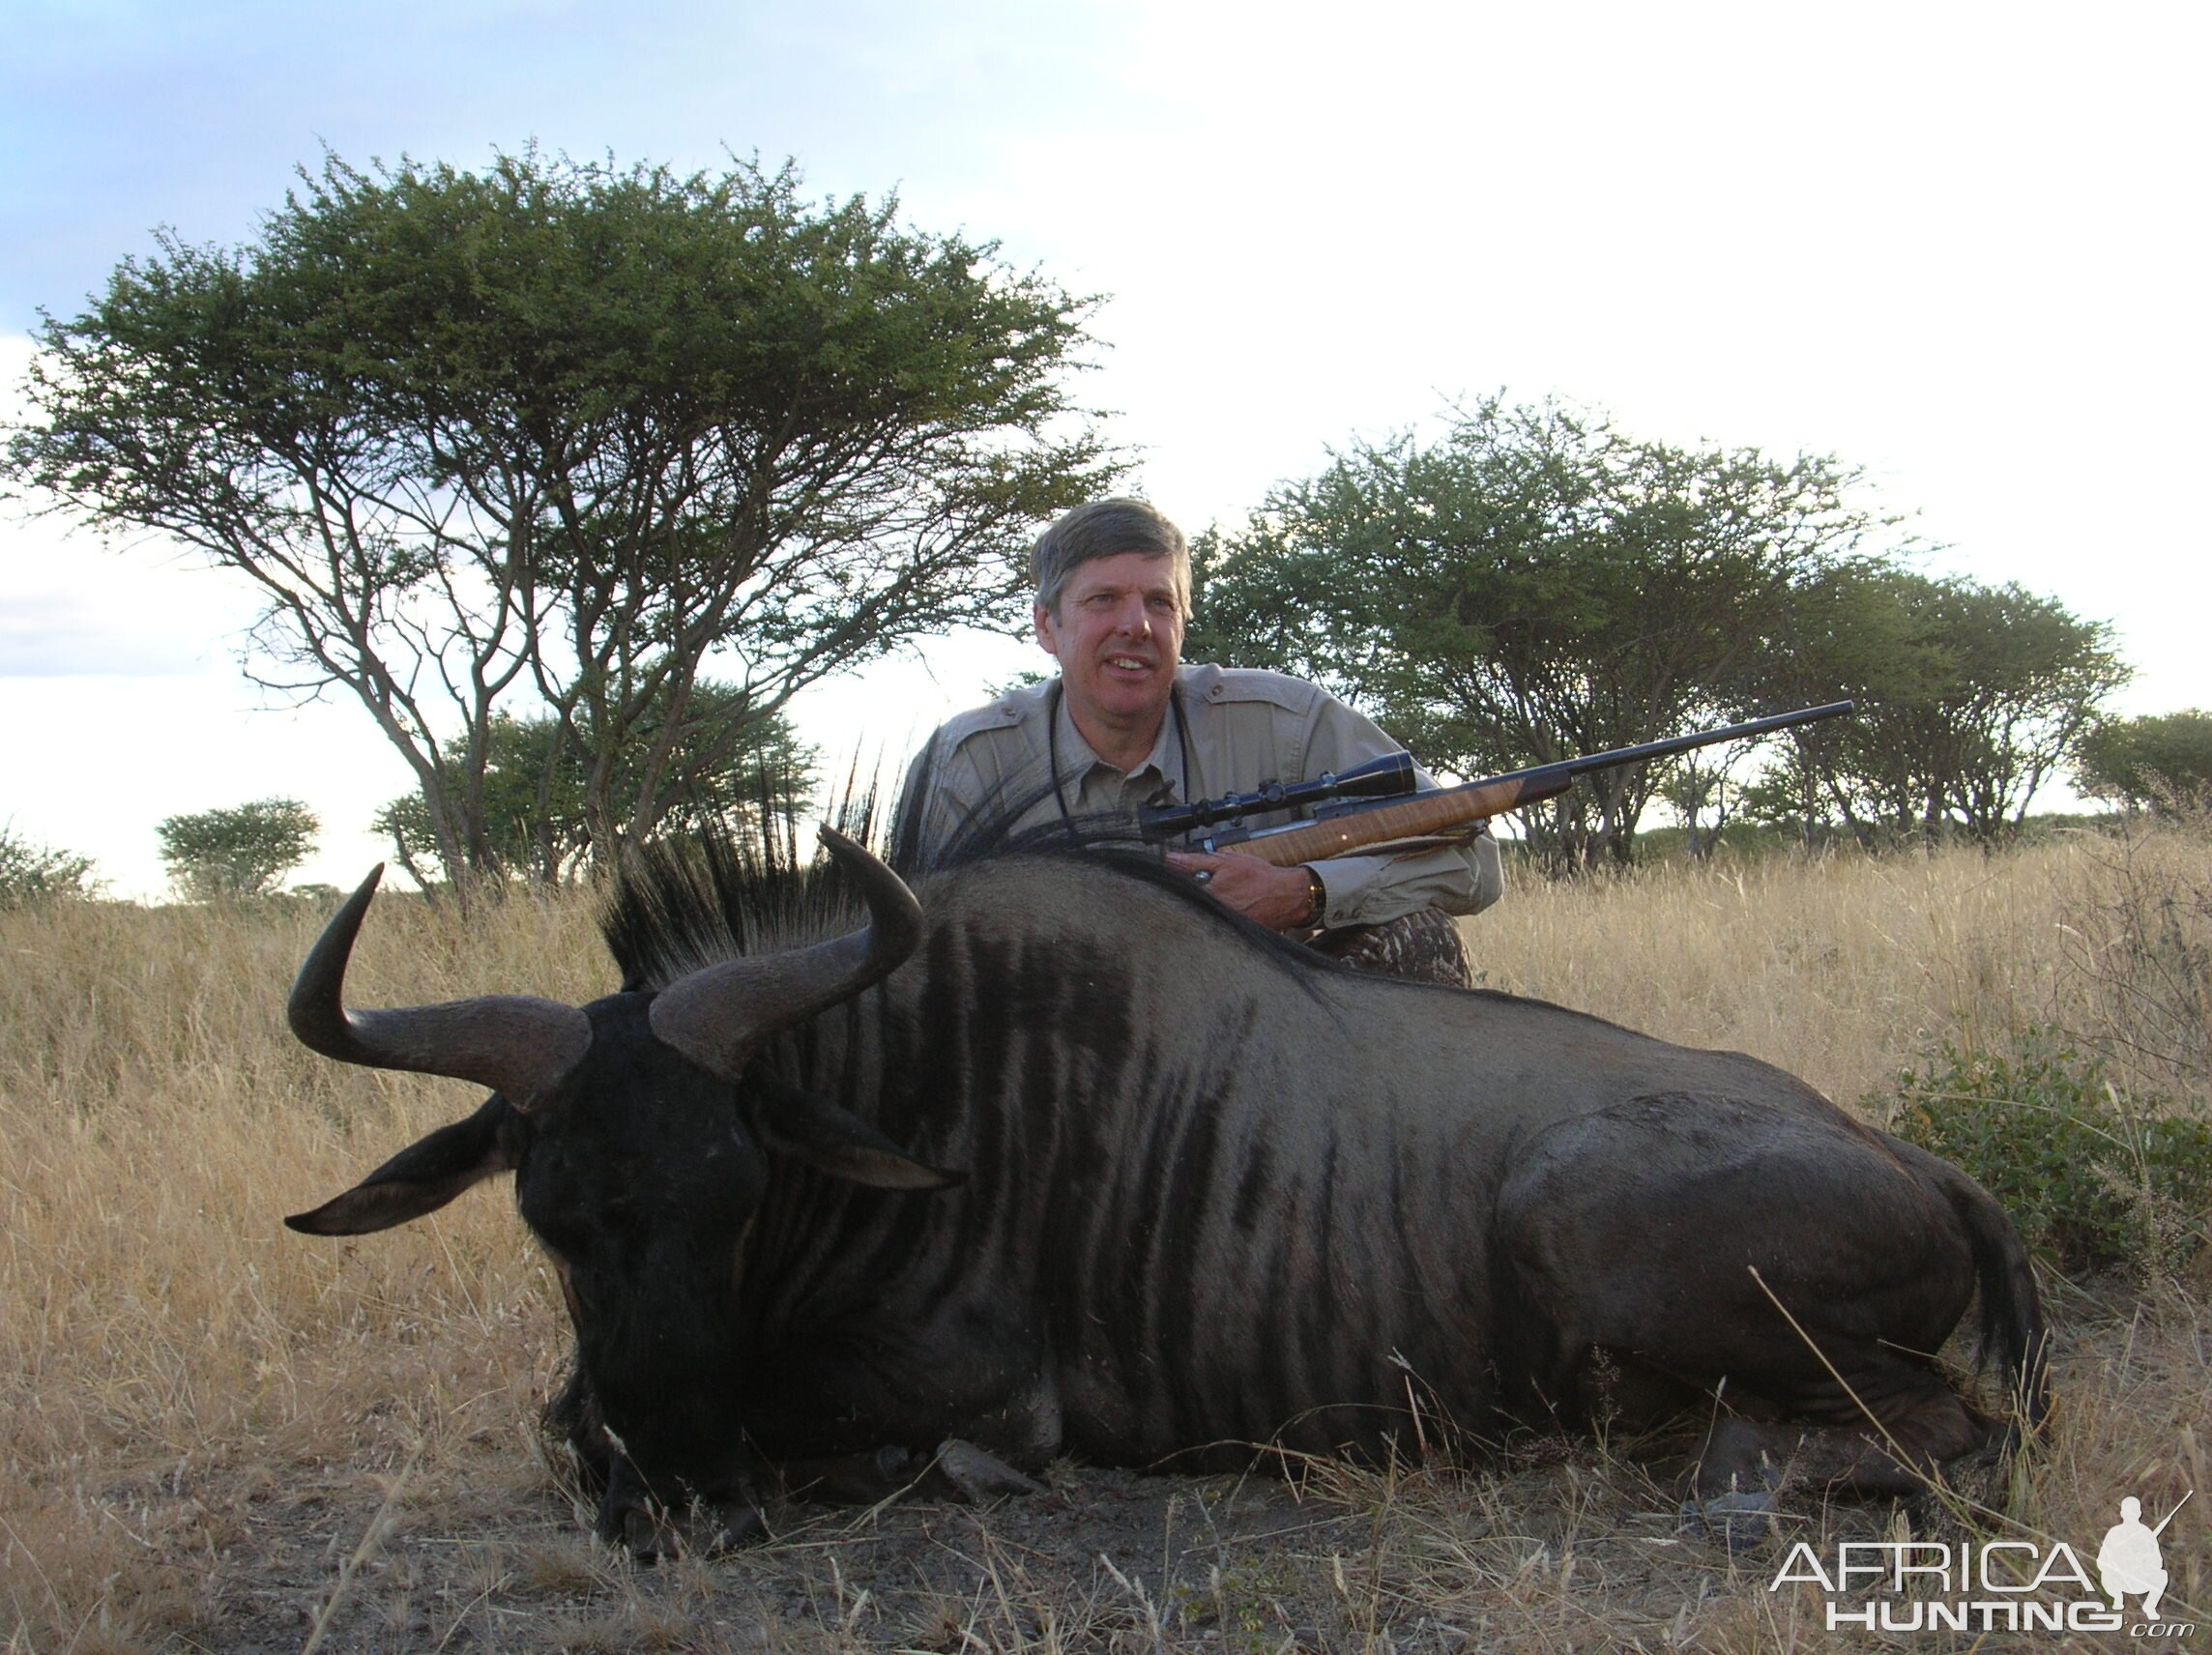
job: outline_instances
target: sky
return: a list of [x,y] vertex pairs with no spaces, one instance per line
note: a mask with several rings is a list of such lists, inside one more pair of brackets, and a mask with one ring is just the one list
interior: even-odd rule
[[[1230,4],[1220,0],[817,0],[803,7],[739,0],[380,0],[377,5],[0,0],[0,386],[18,383],[41,310],[69,316],[162,225],[189,243],[238,246],[320,155],[479,163],[518,147],[713,168],[732,156],[795,162],[815,194],[896,194],[912,225],[997,240],[1007,262],[1097,296],[1098,366],[1077,388],[1141,459],[1138,486],[1189,530],[1239,521],[1276,482],[1318,470],[1333,447],[1440,423],[1456,398],[1557,396],[1604,410],[1638,436],[1838,455],[1930,551],[1923,567],[2029,586],[2112,625],[2139,677],[2116,704],[2130,713],[2212,704],[2203,638],[2212,596],[2212,535],[2196,505],[2208,441],[2206,11],[2187,6],[1635,4]],[[323,815],[323,850],[299,877],[349,885],[384,852],[364,823],[410,779],[357,706],[268,707],[237,666],[250,595],[149,537],[106,541],[0,507],[0,824],[95,857],[119,895],[160,890],[154,826],[164,816],[282,794]],[[833,752],[904,753],[938,719],[1030,661],[1021,645],[970,639],[808,692],[797,720]]]

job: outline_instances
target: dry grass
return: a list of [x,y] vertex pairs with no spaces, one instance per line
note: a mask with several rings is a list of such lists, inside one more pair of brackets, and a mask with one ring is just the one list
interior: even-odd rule
[[[453,1084],[338,1068],[297,1049],[280,1029],[281,995],[320,915],[73,905],[0,915],[0,1651],[538,1649],[1286,1647],[1826,1649],[1868,1640],[1821,1630],[1818,1596],[1765,1590],[1772,1555],[1740,1558],[1675,1533],[1672,1503],[1635,1468],[1585,1444],[1467,1475],[1370,1476],[1324,1466],[1293,1489],[1060,1472],[1058,1495],[1034,1508],[784,1514],[801,1526],[746,1557],[639,1574],[583,1538],[532,1429],[567,1337],[543,1271],[506,1201],[481,1191],[412,1229],[343,1244],[291,1236],[277,1219],[322,1200],[473,1099]],[[2047,1021],[2082,1033],[2190,1108],[2212,1107],[2205,1063],[2212,842],[2172,832],[2131,843],[2068,836],[1994,859],[1973,854],[1656,871],[1599,886],[1521,888],[1470,932],[1487,978],[1692,1042],[1734,1046],[1790,1067],[1848,1103],[1876,1090],[1932,1036]],[[2018,1472],[2017,1520],[2088,1547],[2124,1492],[2162,1511],[2188,1487],[2212,1499],[2201,1463],[2211,1323],[2200,1280],[2104,1297],[2062,1289],[2061,1426],[2051,1449]],[[362,945],[353,997],[366,1004],[520,989],[581,1002],[612,986],[582,903],[513,902],[472,924],[387,898]],[[2175,1596],[2205,1604],[2201,1514],[2168,1534]],[[1881,1507],[1809,1519],[1853,1535],[1956,1519]]]
[[[2074,1022],[2084,1008],[2068,941],[2110,892],[2124,849],[2103,834],[2066,833],[1997,857],[1964,849],[1875,858],[1849,853],[1809,862],[1782,857],[1641,870],[1619,879],[1550,886],[1524,882],[1503,908],[1467,927],[1471,951],[1489,985],[1557,1001],[1685,1043],[1742,1050],[1794,1072],[1839,1101],[1854,1101],[1883,1086],[1933,1038],[1968,1030],[2000,1031],[2031,1022]],[[2176,838],[2169,846],[2206,877],[2202,844]]]

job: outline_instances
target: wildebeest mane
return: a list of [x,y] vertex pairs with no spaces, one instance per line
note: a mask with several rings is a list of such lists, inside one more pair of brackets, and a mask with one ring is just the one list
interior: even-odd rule
[[[659,839],[626,853],[598,915],[600,932],[620,971],[624,991],[655,991],[698,969],[732,958],[800,946],[864,925],[867,915],[855,888],[832,860],[802,844],[788,816],[765,811],[748,838],[717,829]],[[1170,894],[1196,914],[1240,932],[1251,945],[1299,970],[1328,973],[1348,968],[1216,903],[1136,836],[1129,819],[1114,814],[1057,819],[1024,828],[1015,825],[1053,790],[1049,785],[1001,790],[934,851],[920,855],[904,829],[893,829],[891,861],[902,875],[915,884],[988,860],[1018,857],[1073,859],[1101,864]],[[877,850],[880,821],[873,795],[855,791],[833,807],[830,821],[840,831]]]
[[[1062,813],[1027,827],[1018,826],[1040,802],[1073,789],[1080,777],[1070,774],[1038,782],[1033,773],[996,784],[942,846],[925,855],[918,846],[918,824],[910,816],[893,825],[891,864],[912,879],[999,857],[1021,856],[1078,859],[1106,865],[1164,891],[1214,922],[1239,930],[1253,946],[1297,969],[1325,973],[1351,969],[1208,898],[1188,876],[1167,866],[1161,846],[1143,840],[1131,817],[1112,812],[1078,815]],[[909,783],[909,797],[917,797],[927,784],[927,755]]]
[[[600,908],[597,925],[621,973],[623,992],[656,991],[699,969],[733,958],[798,947],[864,923],[864,910],[849,882],[827,857],[803,854],[791,817],[764,810],[749,837],[717,828],[665,837],[627,850]],[[864,845],[872,842],[875,811],[871,795],[850,794],[832,812],[832,825]]]

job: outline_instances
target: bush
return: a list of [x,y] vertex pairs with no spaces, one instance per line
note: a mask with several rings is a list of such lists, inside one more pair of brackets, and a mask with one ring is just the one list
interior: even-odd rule
[[1906,1069],[1898,1078],[1891,1130],[1958,1165],[1984,1185],[2009,1212],[2028,1244],[2077,1275],[2127,1263],[2155,1273],[2179,1263],[2204,1240],[2205,1211],[2212,1204],[2212,1124],[2162,1113],[2158,1099],[2132,1100],[2106,1080],[2102,1059],[2079,1051],[2052,1031],[2034,1026],[2015,1033],[2009,1055],[1946,1041],[1921,1069]]
[[161,857],[180,891],[198,900],[249,898],[271,894],[279,877],[302,863],[313,850],[320,823],[306,805],[294,799],[269,798],[230,808],[173,816],[158,825]]
[[2168,714],[2104,722],[2085,735],[2078,749],[2077,786],[2086,797],[2113,800],[2130,809],[2147,808],[2161,812],[2212,808],[2212,714],[2197,709]]
[[92,878],[93,859],[89,857],[39,845],[17,834],[11,825],[0,825],[0,910],[17,909],[49,900],[92,897],[103,883]]

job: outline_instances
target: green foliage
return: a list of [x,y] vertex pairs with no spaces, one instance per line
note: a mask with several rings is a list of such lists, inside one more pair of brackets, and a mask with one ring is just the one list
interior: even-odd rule
[[2129,808],[2164,811],[2212,808],[2212,713],[2189,709],[2178,712],[2101,722],[2082,739],[2078,752],[2077,786],[2087,797],[2114,801]]
[[272,895],[281,875],[300,865],[312,853],[319,825],[313,813],[299,800],[272,798],[236,806],[168,817],[158,826],[161,858],[181,893],[197,900],[243,899]]
[[1993,587],[1963,579],[1931,579],[1899,568],[1861,566],[1830,571],[1796,594],[1797,615],[1779,649],[1761,661],[1750,686],[1753,703],[1764,709],[1850,696],[1860,704],[1856,717],[1801,732],[1746,807],[1771,823],[1796,822],[1811,838],[1817,826],[1837,822],[1862,841],[1878,843],[1964,834],[1987,845],[2017,833],[2036,795],[2093,725],[2099,704],[2129,678],[2109,625],[2076,617],[2062,603],[2011,585]]
[[1017,669],[1003,681],[988,687],[985,692],[988,699],[995,700],[1018,689],[1029,688],[1046,682],[1051,675],[1035,669]]
[[[1512,407],[1494,397],[1462,412],[1441,443],[1425,447],[1408,437],[1352,448],[1316,478],[1279,486],[1238,535],[1201,540],[1191,654],[1311,675],[1366,706],[1434,766],[1473,776],[1615,747],[1724,720],[1753,671],[1793,622],[1795,590],[1853,557],[1877,522],[1848,502],[1855,475],[1820,456],[1775,460],[1752,450],[1679,447],[1628,437],[1602,419],[1557,406]],[[1558,867],[1629,859],[1636,828],[1661,778],[1642,766],[1596,777],[1528,822],[1531,847]]]
[[9,825],[0,825],[0,910],[15,910],[53,900],[81,899],[96,895],[102,883],[92,877],[93,858],[41,845],[20,835]]
[[1197,542],[1191,654],[1304,673],[1364,706],[1435,766],[1470,776],[1539,764],[1738,718],[1851,697],[1859,716],[1802,730],[1766,746],[1608,772],[1524,819],[1531,851],[1557,871],[1629,859],[1645,807],[1665,797],[1703,847],[1732,817],[1788,829],[1809,845],[1846,833],[1872,845],[1963,832],[1986,844],[2009,837],[2127,675],[2108,627],[2019,587],[1922,577],[1872,543],[1888,525],[1852,503],[1857,476],[1831,459],[1647,442],[1556,404],[1514,408],[1494,397],[1461,413],[1442,442],[1356,445],[1315,478],[1279,486],[1241,531]]
[[[455,882],[499,866],[485,781],[495,720],[519,698],[549,709],[585,754],[583,812],[595,843],[646,836],[690,795],[693,767],[721,769],[803,685],[934,630],[1019,615],[1022,551],[1037,521],[1105,489],[1120,468],[1061,390],[1083,348],[1089,302],[1000,262],[993,245],[909,229],[890,201],[804,202],[795,174],[740,163],[720,175],[548,158],[529,149],[478,172],[410,161],[365,174],[329,157],[237,250],[162,241],[158,256],[126,262],[83,315],[46,322],[28,388],[33,415],[8,447],[7,472],[98,525],[158,528],[257,581],[266,603],[255,660],[263,681],[307,695],[340,685],[359,698],[418,776],[435,854]],[[687,728],[708,659],[745,695],[704,742],[658,741],[647,732]],[[543,787],[560,789],[566,751],[548,747]]]
[[[492,857],[489,871],[555,885],[577,876],[591,863],[596,849],[588,809],[592,742],[568,740],[557,715],[517,718],[501,712],[493,718],[482,783],[483,811]],[[724,686],[705,686],[692,700],[690,718],[672,738],[684,790],[657,826],[656,832],[690,832],[709,826],[731,828],[754,818],[762,808],[789,815],[796,812],[813,786],[815,756],[779,714],[743,725],[744,742],[717,764],[697,763],[693,754],[722,738],[721,716],[737,717],[742,693]],[[426,798],[420,790],[389,803],[370,825],[393,839],[395,858],[422,886],[430,886],[436,847]],[[620,756],[610,795],[624,806],[637,788],[637,748]],[[661,731],[651,723],[642,728],[636,747],[650,750]]]
[[1983,1184],[2007,1210],[2028,1243],[2048,1253],[2061,1268],[2078,1273],[2128,1263],[2152,1271],[2169,1266],[2204,1241],[2207,1209],[2212,1207],[2212,1124],[2164,1113],[2150,1100],[2130,1100],[2106,1081],[2102,1062],[2049,1030],[2032,1027],[2016,1034],[2008,1053],[1945,1042],[1921,1069],[1905,1070],[1898,1078],[1892,1128],[1899,1135],[1952,1161]]

